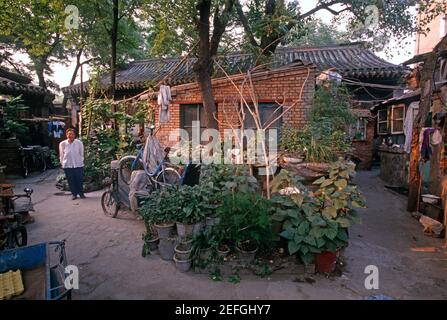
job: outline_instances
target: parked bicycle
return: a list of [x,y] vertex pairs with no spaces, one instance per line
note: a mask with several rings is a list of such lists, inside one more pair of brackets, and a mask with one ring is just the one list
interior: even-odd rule
[[101,203],[104,214],[113,218],[116,217],[120,208],[120,203],[121,203],[119,195],[118,176],[118,170],[112,167],[111,170],[111,178],[106,178],[105,185],[109,186],[105,192],[104,192],[101,198]]
[[36,146],[29,146],[25,147],[20,147],[20,150],[22,162],[22,177],[27,178],[30,172],[34,171],[38,171],[43,172],[47,169],[47,159],[49,155],[49,151],[48,147]]
[[[108,187],[101,197],[101,203],[104,214],[115,219],[121,207],[122,202],[120,199],[118,176],[119,167],[117,168],[114,167],[114,163],[112,162],[111,174],[111,178],[106,179],[105,183]],[[178,173],[180,178],[179,177],[178,184],[181,185],[194,185],[199,183],[200,171],[200,165],[190,163],[179,169]]]
[[[129,185],[130,183],[132,172],[136,170],[144,170],[155,188],[158,188],[164,185],[179,185],[181,177],[178,172],[178,168],[174,168],[174,166],[165,160],[169,152],[169,149],[165,150],[165,154],[162,159],[152,171],[144,157],[145,155],[143,144],[137,144],[137,156],[129,155],[120,159],[119,164],[119,174],[121,179],[125,184]],[[153,142],[158,143],[153,136],[153,131],[154,127],[152,125],[151,130],[151,134],[146,142],[147,144]],[[149,154],[150,157],[155,155]]]

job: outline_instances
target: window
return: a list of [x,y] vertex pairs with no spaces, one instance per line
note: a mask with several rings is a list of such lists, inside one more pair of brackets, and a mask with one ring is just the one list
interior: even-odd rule
[[404,105],[400,105],[398,106],[392,106],[392,113],[391,120],[392,118],[391,125],[391,133],[394,134],[400,134],[404,132],[405,111],[405,107]]
[[205,123],[205,113],[202,104],[190,104],[186,105],[180,105],[181,115],[181,128],[186,130],[188,132],[190,141],[192,138],[193,126],[193,121],[200,121],[200,133],[201,135],[206,128]]
[[[278,105],[275,103],[259,103],[259,111],[262,124],[263,127],[269,124],[274,120],[280,116],[283,112],[282,107],[278,109]],[[250,129],[257,130],[256,125],[253,117],[247,109],[245,112],[244,129]],[[268,129],[278,129],[277,135],[277,139],[279,139],[280,133],[280,129],[282,125],[282,119],[280,118],[273,123]],[[266,141],[268,138],[268,130],[266,133]],[[250,107],[253,108],[255,107]]]
[[380,135],[384,135],[388,134],[388,113],[387,109],[383,109],[385,110],[379,110],[378,115],[378,134]]
[[352,125],[351,130],[351,136],[354,141],[365,141],[367,137],[367,119],[363,118],[358,118],[355,124]]

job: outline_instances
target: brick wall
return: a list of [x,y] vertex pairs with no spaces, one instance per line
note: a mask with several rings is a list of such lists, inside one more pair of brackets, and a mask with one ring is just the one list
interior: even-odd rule
[[[312,105],[313,98],[315,93],[315,83],[316,71],[314,66],[306,67],[303,66],[280,70],[264,71],[252,75],[252,79],[255,95],[259,103],[264,102],[269,102],[273,103],[277,101],[284,105],[284,110],[288,107],[293,106],[291,110],[283,116],[283,125],[289,125],[298,128],[303,127],[307,122],[307,116]],[[180,109],[183,104],[196,104],[202,102],[201,94],[197,84],[193,83],[171,88],[173,100],[170,106],[170,122],[162,125],[157,133],[158,139],[165,145],[173,145],[176,141],[169,141],[169,135],[171,131],[178,129],[181,125],[181,114]],[[235,125],[238,123],[235,105],[239,105],[241,98],[239,92],[227,78],[213,79],[213,93],[218,109],[219,130],[222,135],[224,129],[230,129],[230,126],[224,124],[229,122]],[[230,77],[240,90],[245,79],[245,75],[238,75]],[[252,103],[249,87],[245,84],[243,91],[243,95],[248,103]],[[149,100],[149,104],[155,108],[157,126],[158,128],[159,110],[156,100]],[[302,101],[299,100],[300,94],[303,87]]]
[[353,141],[352,148],[353,146],[353,154],[360,162],[356,168],[362,170],[367,170],[371,169],[373,160],[374,146],[375,122],[373,119],[368,120],[366,135],[366,140],[362,141]]

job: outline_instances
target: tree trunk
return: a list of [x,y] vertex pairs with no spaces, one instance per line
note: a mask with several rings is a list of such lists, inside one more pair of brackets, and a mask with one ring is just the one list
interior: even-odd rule
[[212,88],[212,84],[211,77],[208,72],[202,72],[198,77],[198,81],[202,96],[203,104],[205,113],[206,125],[207,128],[218,129],[218,124],[215,118],[215,115],[217,118],[217,110],[213,95]]
[[36,75],[37,75],[39,83],[39,87],[41,87],[45,89],[47,89],[44,72],[45,68],[46,60],[46,58],[36,58],[38,59],[33,59]]
[[[83,52],[84,47],[81,47],[78,52],[76,58],[76,65],[70,82],[70,86],[74,85],[81,64],[80,60]],[[65,109],[68,101],[67,97],[64,95],[62,106],[63,109]]]
[[206,127],[209,128],[218,129],[218,124],[213,114],[216,112],[216,106],[213,95],[211,77],[212,64],[210,40],[210,20],[211,0],[199,0],[197,7],[200,13],[200,18],[197,25],[199,36],[199,50],[198,59],[194,67],[194,71],[201,91],[206,122]]
[[119,0],[113,0],[113,22],[111,32],[111,67],[110,90],[110,95],[113,100],[115,95],[116,79],[116,74],[117,52],[117,43],[118,33],[119,11]]
[[419,170],[419,160],[420,156],[419,135],[424,126],[428,116],[432,102],[433,86],[433,76],[436,66],[438,57],[437,52],[433,52],[425,59],[421,75],[420,85],[421,91],[421,97],[419,107],[419,112],[414,124],[413,130],[412,145],[410,157],[409,180],[409,190],[407,207],[407,211],[412,212],[419,210],[418,206],[420,197],[421,185],[420,181],[421,177]]

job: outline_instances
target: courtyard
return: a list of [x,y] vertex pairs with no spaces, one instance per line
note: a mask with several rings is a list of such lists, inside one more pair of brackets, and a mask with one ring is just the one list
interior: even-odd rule
[[[405,210],[406,198],[386,190],[377,170],[359,172],[356,181],[365,197],[369,208],[360,210],[363,222],[352,227],[350,231],[350,243],[343,255],[344,266],[342,275],[327,277],[320,275],[273,274],[263,278],[242,274],[240,283],[234,284],[225,279],[219,282],[214,281],[206,274],[198,274],[191,271],[184,273],[177,271],[173,262],[164,261],[155,253],[142,258],[142,235],[145,230],[144,223],[135,219],[131,213],[120,211],[116,219],[109,218],[103,214],[100,202],[102,191],[88,193],[86,199],[72,200],[68,193],[62,192],[55,187],[56,169],[25,179],[13,179],[17,192],[28,186],[34,189],[35,222],[27,226],[29,235],[29,244],[65,239],[68,262],[78,267],[80,275],[79,290],[73,290],[73,299],[214,299],[218,300],[241,299],[278,299],[293,300],[316,299],[365,299],[369,297],[382,295],[395,299],[447,299],[446,273],[447,251],[443,246],[445,240],[424,236],[422,225]],[[365,289],[365,269],[369,264],[379,268],[379,290],[369,290]]]

